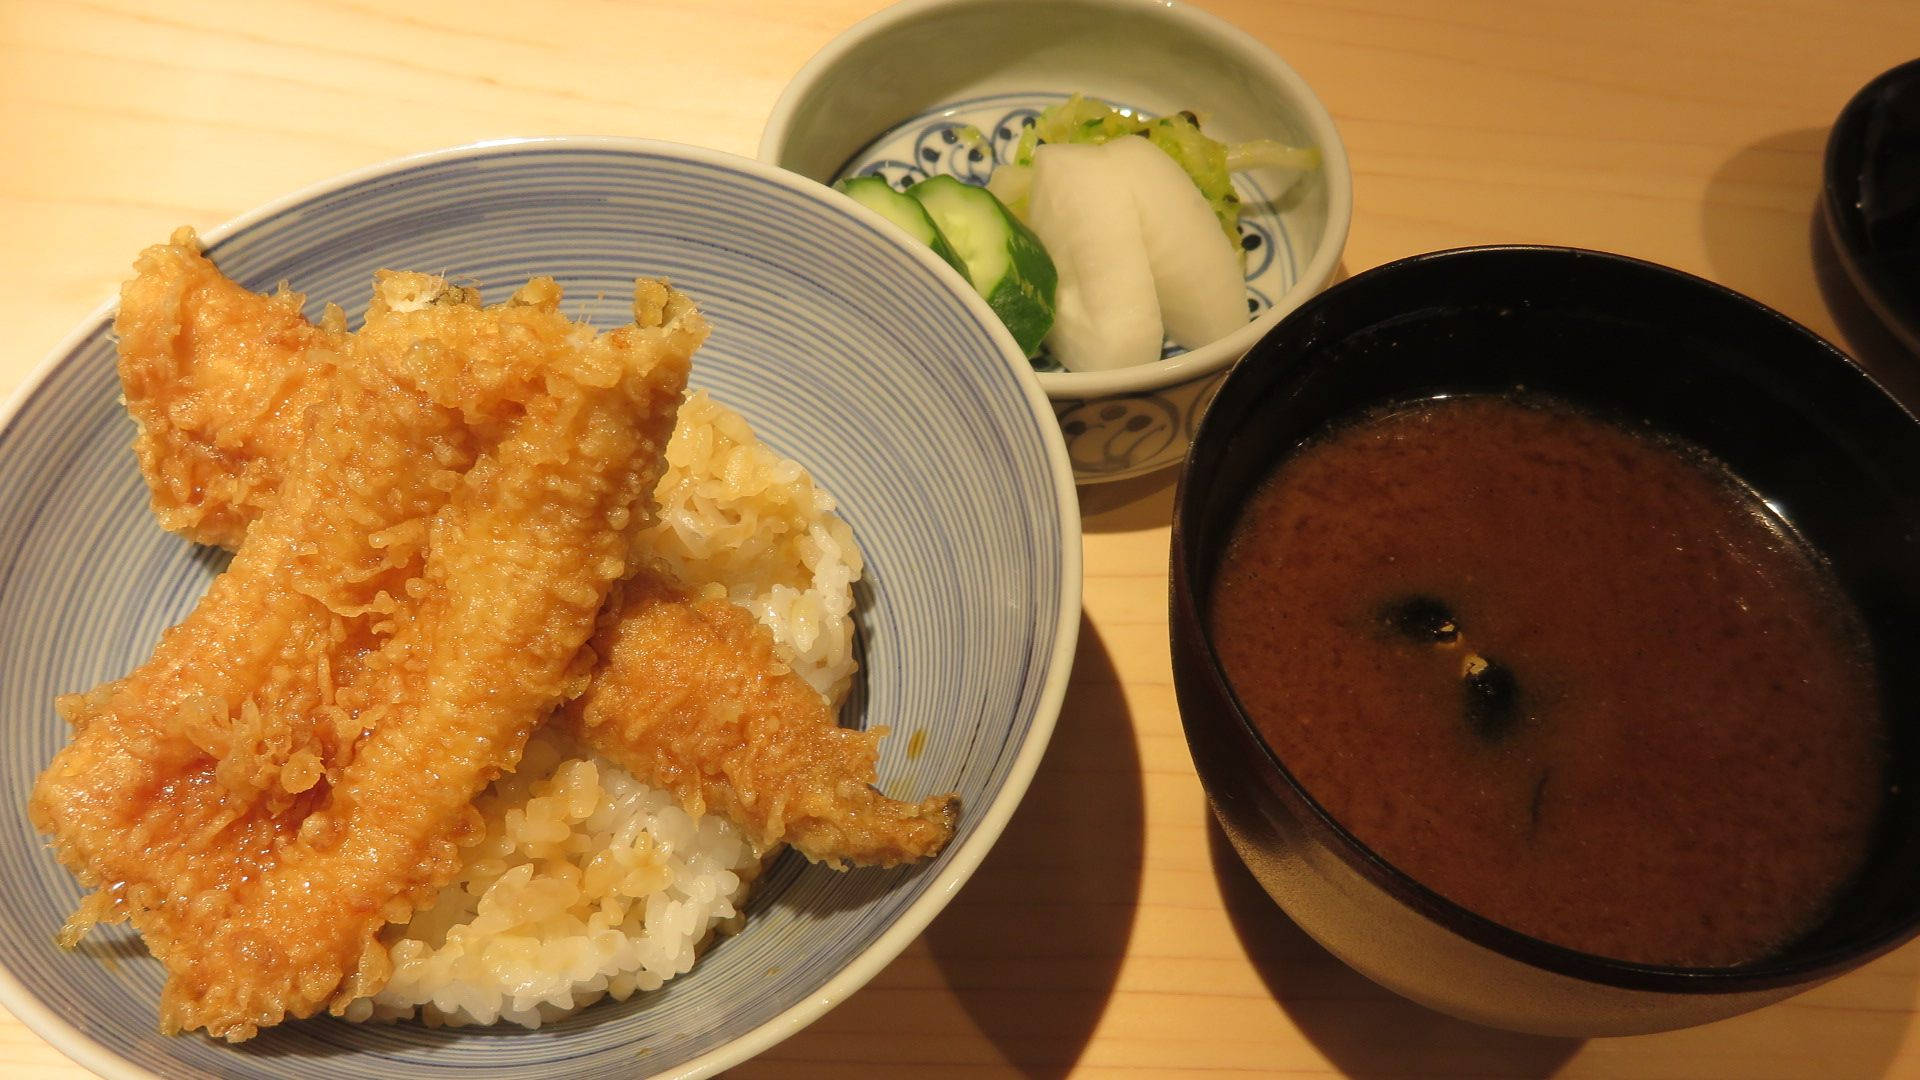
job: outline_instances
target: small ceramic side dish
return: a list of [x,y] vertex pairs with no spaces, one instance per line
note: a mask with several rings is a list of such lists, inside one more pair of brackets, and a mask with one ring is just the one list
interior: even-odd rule
[[762,159],[822,182],[873,172],[896,184],[943,174],[982,184],[1040,111],[1078,92],[1147,117],[1192,110],[1209,136],[1229,143],[1260,138],[1319,149],[1321,166],[1303,176],[1266,168],[1237,173],[1249,320],[1238,332],[1189,352],[1167,345],[1158,361],[1109,371],[1068,372],[1041,356],[1034,365],[1064,432],[1077,482],[1101,482],[1145,474],[1181,462],[1200,415],[1225,369],[1275,323],[1330,281],[1344,245],[1351,213],[1351,181],[1345,152],[1329,115],[1302,78],[1262,44],[1215,16],[1166,0],[907,0],[852,27],[815,56],[791,82],[770,116],[758,153]]

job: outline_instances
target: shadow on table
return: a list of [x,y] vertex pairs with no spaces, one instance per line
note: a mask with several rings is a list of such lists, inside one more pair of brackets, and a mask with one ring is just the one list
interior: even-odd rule
[[1084,1052],[1112,997],[1134,924],[1144,862],[1144,788],[1133,724],[1111,657],[1094,626],[1083,618],[1074,667],[1058,726],[1025,799],[976,873],[927,931],[867,987],[799,1034],[728,1076],[804,1080],[974,1069],[1052,1080],[1066,1076]]
[[968,1015],[1009,1064],[1031,1078],[1066,1076],[1089,1042],[1116,985],[1134,923],[1144,858],[1143,784],[1133,723],[1113,662],[1092,623],[1083,619],[1070,686],[1054,737],[1022,805],[971,882],[924,936],[933,960]]
[[1174,495],[1180,473],[1179,466],[1173,465],[1144,475],[1116,481],[1080,485],[1077,489],[1085,533],[1110,533],[1142,531],[1170,524]]
[[1822,158],[1826,136],[1825,128],[1802,128],[1775,133],[1741,147],[1713,170],[1701,200],[1701,238],[1709,266],[1700,273],[1791,314],[1811,315],[1818,305],[1806,230],[1807,215],[1821,187]]
[[1839,330],[1839,345],[1909,408],[1920,406],[1920,360],[1898,342],[1866,305],[1841,264],[1823,219],[1820,200],[1826,128],[1809,128],[1777,133],[1740,149],[1712,174],[1702,208],[1702,233],[1714,280],[1805,319],[1823,305]]
[[1584,1040],[1527,1035],[1500,1031],[1458,1020],[1420,1006],[1366,979],[1314,942],[1276,906],[1242,863],[1209,811],[1209,840],[1213,868],[1229,918],[1252,965],[1305,1038],[1347,1077],[1469,1076],[1535,1080],[1551,1076],[1584,1045]]

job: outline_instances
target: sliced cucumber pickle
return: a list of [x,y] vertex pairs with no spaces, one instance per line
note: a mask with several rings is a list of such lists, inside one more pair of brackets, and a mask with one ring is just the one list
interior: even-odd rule
[[937,255],[965,276],[968,269],[920,202],[895,189],[881,176],[868,174],[839,180],[834,186],[861,204],[879,213],[911,236],[930,247]]
[[907,190],[907,195],[922,205],[938,232],[943,235],[962,261],[970,281],[1030,357],[1036,352],[1053,323],[1057,272],[1041,241],[990,192],[944,175],[923,180]]

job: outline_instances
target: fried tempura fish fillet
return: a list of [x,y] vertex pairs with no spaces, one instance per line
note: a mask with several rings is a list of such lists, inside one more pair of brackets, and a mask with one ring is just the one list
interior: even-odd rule
[[[800,677],[775,673],[769,634],[750,618],[664,592],[664,580],[631,609],[650,621],[631,633],[601,633],[611,661],[594,675],[596,685],[613,676],[621,685],[600,687],[599,701],[625,701],[643,712],[619,719],[605,715],[580,730],[586,744],[655,786],[672,791],[692,813],[711,805],[747,829],[765,849],[784,841],[817,862],[889,865],[938,854],[952,835],[958,800],[952,795],[913,805],[886,799],[873,790],[876,732],[842,730],[818,695],[806,702]],[[205,525],[177,524],[190,504],[196,522],[241,528],[274,499],[271,486],[300,439],[284,437],[282,419],[325,385],[335,361],[317,352],[294,356],[282,297],[247,293],[201,256],[191,234],[176,234],[172,244],[143,255],[122,300],[120,362],[129,406],[141,423],[141,462],[163,525],[207,542],[227,543]],[[635,299],[640,323],[664,318],[665,291],[644,288]],[[674,700],[706,703],[712,710],[673,724],[663,711]],[[674,698],[672,686],[698,686],[733,698],[726,706],[696,694]],[[174,474],[194,476],[191,501],[175,494]],[[684,643],[659,630],[672,623],[696,632]],[[221,358],[210,353],[248,338],[249,348]],[[747,741],[777,731],[776,747],[761,749]],[[443,297],[443,302],[474,303],[474,295]],[[176,325],[198,327],[192,336],[170,331]],[[659,686],[633,686],[640,672]]]
[[602,664],[586,691],[563,709],[560,722],[585,743],[656,787],[671,791],[694,814],[710,809],[736,822],[763,847],[781,840],[824,861],[890,866],[917,860],[941,849],[953,833],[958,797],[941,795],[916,804],[888,799],[873,788],[880,731],[838,728],[823,697],[777,657],[765,628],[721,593],[697,599],[663,574],[643,572],[624,584],[602,619],[592,645]]
[[515,764],[530,730],[585,684],[588,640],[609,590],[626,572],[703,323],[681,300],[666,326],[595,335],[558,315],[558,287],[537,279],[497,309],[431,302],[447,294],[438,278],[382,274],[364,330],[342,339],[293,449],[276,466],[283,480],[200,605],[125,679],[60,702],[76,733],[36,784],[29,813],[69,868],[94,892],[64,934],[71,943],[97,921],[131,920],[169,972],[160,1012],[163,1031],[202,1028],[227,1040],[376,991],[391,969],[377,932],[429,902],[459,867],[459,845],[474,829],[473,797]]
[[284,289],[271,296],[252,293],[225,277],[201,254],[191,230],[182,229],[166,244],[145,249],[135,264],[136,276],[126,284],[116,322],[124,398],[140,430],[134,447],[150,490],[152,508],[164,527],[202,543],[236,550],[249,524],[277,494],[285,467],[307,435],[309,412],[325,397],[345,323],[333,307],[318,327],[302,317],[303,296]]

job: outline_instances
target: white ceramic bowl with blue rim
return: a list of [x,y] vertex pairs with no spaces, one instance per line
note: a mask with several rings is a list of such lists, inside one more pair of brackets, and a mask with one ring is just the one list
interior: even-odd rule
[[1209,135],[1229,143],[1265,137],[1321,150],[1321,168],[1296,182],[1269,169],[1235,174],[1245,211],[1241,232],[1247,259],[1248,324],[1229,336],[1190,352],[1167,346],[1158,362],[1113,371],[1074,373],[1043,365],[1038,376],[1064,430],[1078,482],[1099,482],[1143,475],[1181,462],[1207,400],[1229,366],[1278,321],[1331,281],[1344,248],[1352,210],[1352,182],[1345,150],[1331,117],[1306,82],[1267,47],[1224,20],[1174,0],[907,0],[858,23],[825,46],[790,82],[767,121],[758,153],[761,159],[823,182],[874,171],[897,183],[943,172],[980,184],[1016,141],[1023,121],[1077,91],[1150,116],[1193,109]]
[[109,305],[67,340],[0,412],[0,697],[6,720],[0,794],[0,1001],[53,1044],[106,1077],[692,1077],[709,1075],[790,1035],[862,985],[918,934],[978,865],[1021,798],[1048,741],[1067,680],[1079,620],[1080,528],[1069,467],[1053,417],[1011,339],[954,272],[865,210],[812,183],[748,159],[668,144],[615,138],[499,142],[407,158],[310,189],[206,235],[213,260],[250,288],[287,281],[308,294],[311,315],[327,300],[361,309],[377,267],[445,270],[500,299],[530,274],[552,274],[567,288],[566,310],[606,327],[628,321],[633,277],[664,274],[697,300],[715,327],[691,380],[745,415],[768,444],[804,463],[839,502],[869,560],[858,623],[865,679],[847,722],[892,725],[879,765],[888,792],[909,798],[957,789],[965,800],[957,838],[936,861],[906,870],[835,873],[786,854],[761,882],[740,935],[719,941],[688,975],[620,1004],[604,1002],[538,1031],[358,1025],[325,1018],[281,1025],[238,1047],[155,1032],[161,970],[124,929],[99,932],[77,953],[58,950],[53,936],[82,893],[28,824],[23,806],[36,775],[67,737],[52,698],[119,676],[143,660],[161,631],[186,613],[225,560],[157,528],[129,447],[134,429],[118,402]]

